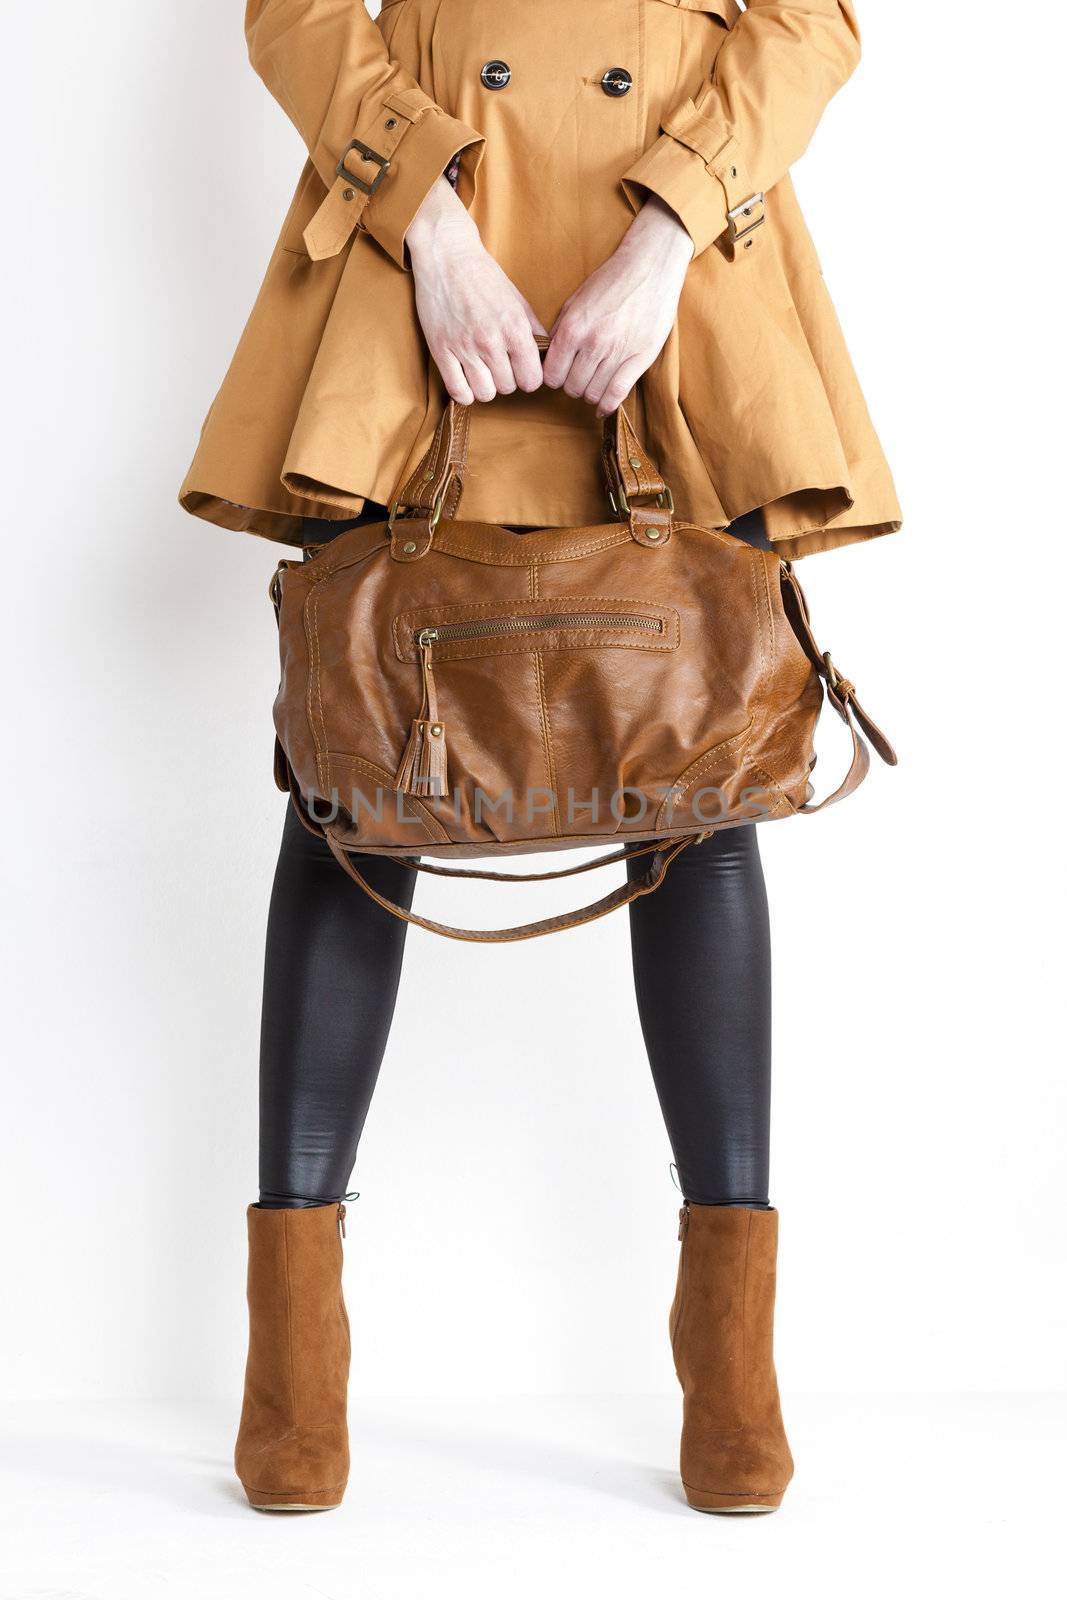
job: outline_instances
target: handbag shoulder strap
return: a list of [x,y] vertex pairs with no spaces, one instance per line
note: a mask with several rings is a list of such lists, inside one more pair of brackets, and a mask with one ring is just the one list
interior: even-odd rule
[[[598,919],[653,891],[659,886],[672,862],[701,835],[689,835],[669,843],[660,844],[650,852],[650,865],[641,877],[618,886],[600,899],[585,906],[547,918],[501,929],[477,930],[458,927],[421,916],[400,906],[374,889],[355,865],[345,849],[327,828],[325,834],[327,843],[336,860],[349,877],[379,906],[405,922],[456,940],[479,943],[503,943],[520,941],[580,926]],[[584,870],[607,863],[603,860],[574,870]],[[561,873],[537,875],[547,877],[566,875]],[[461,874],[454,875],[484,876],[476,873]]]

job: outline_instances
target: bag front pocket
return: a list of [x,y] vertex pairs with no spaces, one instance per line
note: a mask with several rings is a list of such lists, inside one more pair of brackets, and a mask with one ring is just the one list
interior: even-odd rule
[[[465,729],[468,765],[504,738],[504,747],[520,760],[524,745],[549,746],[552,705],[545,695],[541,658],[547,654],[591,654],[587,677],[582,663],[583,694],[611,698],[611,668],[595,658],[603,650],[667,653],[677,648],[681,626],[675,609],[630,599],[566,596],[519,602],[505,600],[447,606],[431,605],[399,614],[392,627],[398,659],[418,665],[421,696],[395,776],[396,789],[414,795],[443,795],[449,791],[449,712],[458,716]],[[511,707],[493,660],[522,655],[535,659],[540,711],[537,728],[519,720],[506,732]],[[455,662],[458,683],[436,669]]]

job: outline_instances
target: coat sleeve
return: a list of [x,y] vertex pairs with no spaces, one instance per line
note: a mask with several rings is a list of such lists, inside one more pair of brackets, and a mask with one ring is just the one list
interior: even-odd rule
[[485,143],[481,134],[444,112],[388,54],[383,37],[361,0],[246,0],[245,28],[251,64],[295,125],[328,192],[303,237],[313,260],[338,254],[359,224],[368,231],[401,268],[406,267],[404,244],[407,228],[430,188],[459,151],[470,149],[476,168]]
[[859,33],[851,0],[808,0],[804,3],[777,3],[773,0],[751,0],[720,46],[711,74],[695,98],[678,104],[661,124],[662,134],[625,174],[622,181],[629,201],[636,211],[651,191],[676,211],[692,237],[697,255],[726,232],[732,256],[755,243],[763,211],[761,201],[746,208],[746,202],[773,187],[805,151],[826,104],[854,70],[860,55]]

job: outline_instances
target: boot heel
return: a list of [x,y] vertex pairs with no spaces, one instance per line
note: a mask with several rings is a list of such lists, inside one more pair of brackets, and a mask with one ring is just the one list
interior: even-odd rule
[[702,1512],[720,1514],[762,1514],[777,1510],[782,1503],[784,1492],[755,1494],[751,1493],[728,1494],[697,1490],[683,1484],[687,1502],[690,1508]]
[[243,1484],[251,1508],[266,1511],[289,1512],[319,1511],[338,1508],[342,1502],[343,1491],[300,1492],[298,1496],[269,1493],[252,1489]]

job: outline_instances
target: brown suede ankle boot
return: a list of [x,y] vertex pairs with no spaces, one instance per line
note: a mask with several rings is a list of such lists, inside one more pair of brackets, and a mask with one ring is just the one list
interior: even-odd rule
[[348,1478],[347,1390],[350,1355],[349,1327],[341,1281],[345,1205],[330,1204],[296,1209],[247,1208],[249,1339],[243,1406],[234,1458],[235,1468],[251,1505],[257,1509],[313,1510],[339,1506]]
[[777,1509],[794,1468],[782,1421],[772,1347],[778,1219],[777,1211],[686,1203],[679,1214],[681,1249],[676,1293],[669,1319],[675,1365],[684,1395],[680,1472],[689,1506],[705,1512],[756,1512]]

